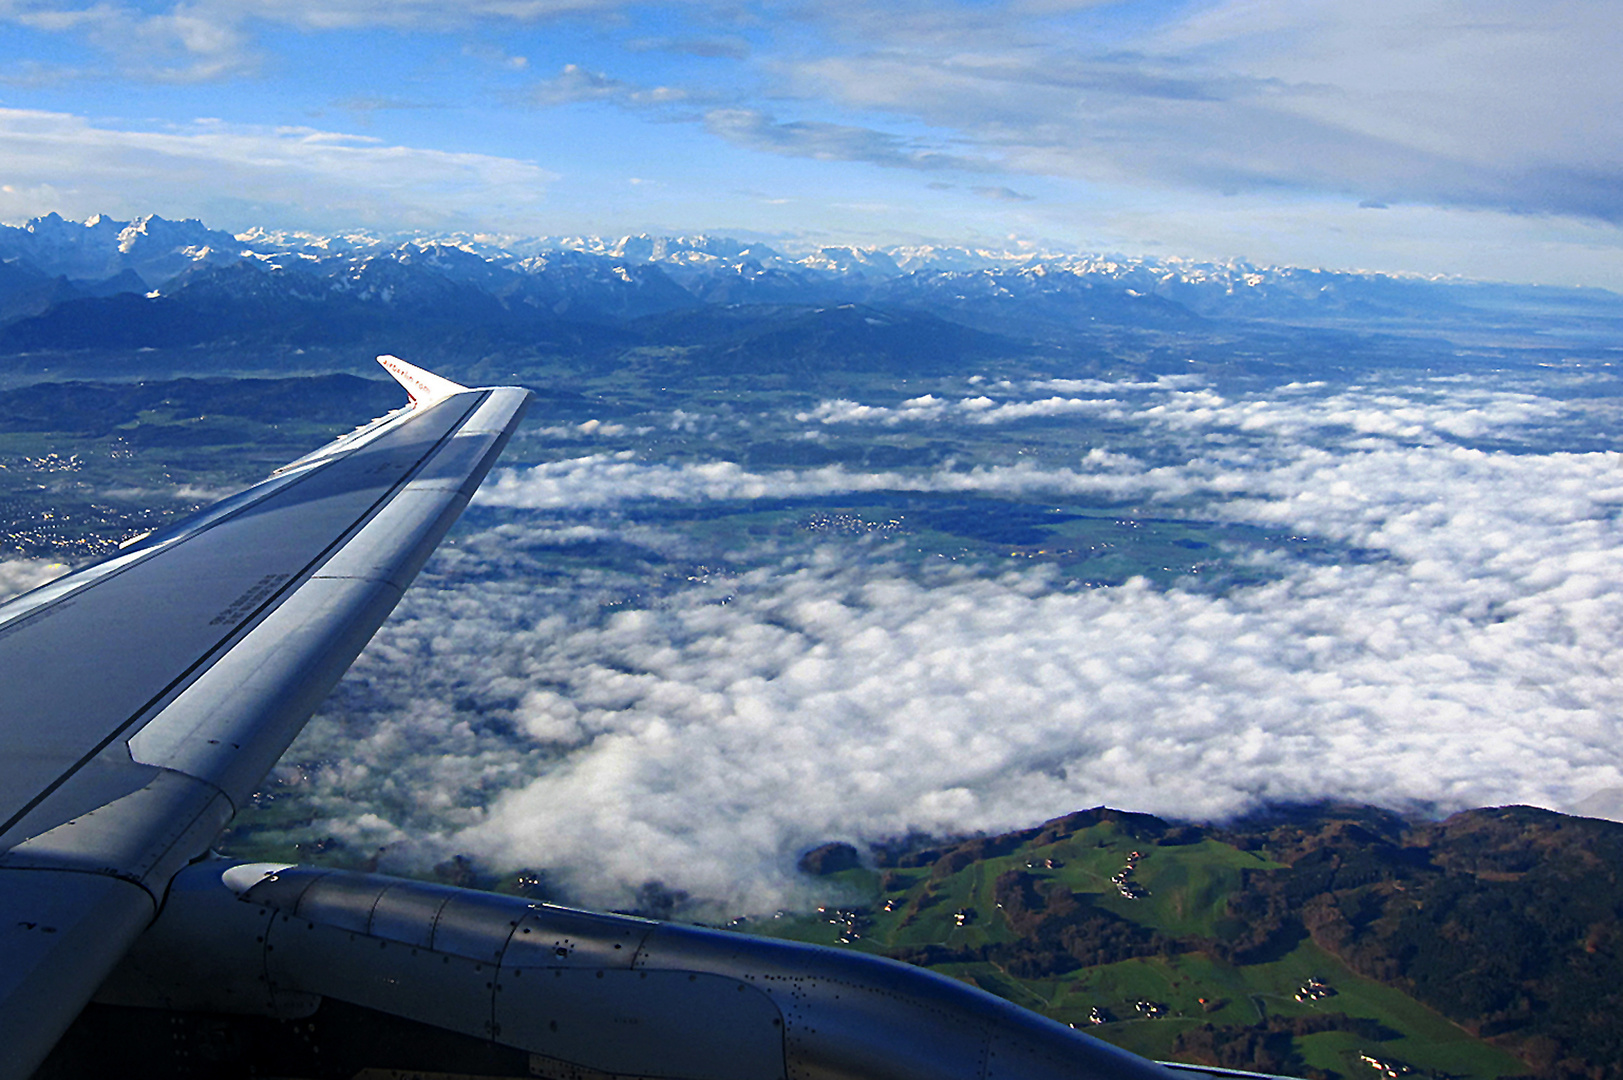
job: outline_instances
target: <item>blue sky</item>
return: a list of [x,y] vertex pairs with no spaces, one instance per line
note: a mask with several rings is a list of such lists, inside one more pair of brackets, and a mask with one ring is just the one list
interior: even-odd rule
[[1458,0],[1208,0],[757,3],[707,0],[654,4],[598,0],[198,0],[183,4],[0,0],[0,220],[18,222],[37,214],[198,217],[217,227],[421,229],[543,234],[706,231],[805,243],[977,243],[1406,271],[1623,288],[1623,17],[1612,2]]

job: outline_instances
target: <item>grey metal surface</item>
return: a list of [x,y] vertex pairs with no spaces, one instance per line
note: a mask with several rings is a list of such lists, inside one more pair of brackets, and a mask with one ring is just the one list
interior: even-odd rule
[[504,969],[494,1001],[494,1039],[550,1059],[617,1076],[681,1078],[685,1080],[771,1080],[786,1076],[780,1011],[770,996],[733,977],[703,972],[595,970],[572,968]]
[[[243,492],[100,563],[0,607],[0,916],[0,1080],[26,1076],[152,916],[177,870],[201,855],[375,631],[488,471],[526,406],[526,390],[469,390],[389,416]],[[11,910],[20,904],[29,911],[61,912],[60,924],[41,932],[39,920]],[[293,993],[283,999],[286,1009],[313,1001]]]
[[115,877],[145,888],[156,908],[171,877],[210,844],[233,815],[230,802],[212,785],[177,772],[159,769],[152,781],[144,787],[0,853],[0,869],[49,869]]
[[180,872],[173,880],[164,908],[164,917],[146,929],[96,992],[96,1000],[104,1003],[166,1009],[228,1013],[291,1019],[311,1015],[319,1004],[320,998],[288,992],[276,994],[263,977],[264,937],[277,913],[259,905],[218,903],[222,883],[218,861],[210,861],[215,873]]
[[100,983],[151,920],[155,911],[151,895],[140,887],[117,878],[70,871],[13,868],[0,870],[0,987],[0,1000],[21,1006],[0,1008],[0,1077],[27,1077],[83,1006],[91,990]]
[[1162,1062],[1163,1067],[1173,1071],[1174,1080],[1299,1080],[1299,1078],[1242,1070],[1169,1062]]
[[392,585],[359,580],[316,577],[306,581],[178,697],[128,739],[126,754],[141,763],[182,772],[210,783],[237,803],[249,795],[397,602],[402,591]]
[[[294,867],[224,885],[232,873],[216,863],[193,866],[180,875],[168,908],[130,958],[147,972],[164,970],[161,958],[209,950],[235,958],[232,971],[210,970],[226,999],[264,1010],[276,994],[330,997],[528,1051],[537,1074],[728,1080],[1167,1080],[1162,1068],[959,982],[874,956],[614,915],[605,915],[382,876]],[[170,1000],[176,992],[145,987],[120,972],[108,985],[118,1003]],[[221,941],[225,926],[238,926],[235,944]]]
[[[483,400],[481,393],[442,402],[344,457],[314,467],[172,543],[151,537],[122,568],[0,627],[0,842],[16,843],[16,825],[103,749],[160,708],[332,556]],[[30,827],[40,832],[61,822],[36,815]]]
[[279,913],[266,930],[263,963],[267,980],[276,991],[331,997],[477,1037],[492,1036],[492,1002],[495,965],[452,954],[431,951]]
[[1161,1067],[965,984],[913,966],[866,955],[689,926],[662,924],[640,947],[635,966],[640,970],[682,969],[730,974],[766,991],[783,1010],[789,1080],[925,1080],[960,1077],[981,1080],[1034,1080],[1041,1077],[1100,1078],[1166,1078]]

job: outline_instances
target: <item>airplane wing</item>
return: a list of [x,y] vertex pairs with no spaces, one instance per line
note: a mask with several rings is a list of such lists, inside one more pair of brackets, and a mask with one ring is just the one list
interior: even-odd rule
[[116,555],[0,606],[0,1080],[26,1080],[44,1060],[51,1076],[423,1075],[613,1080],[1168,1080],[1164,1069],[961,982],[880,957],[555,906],[440,885],[333,870],[229,863],[207,849],[371,636],[458,515],[512,433],[530,396],[520,388],[467,389],[388,356],[382,359],[412,402],[181,523],[130,543]]
[[65,576],[0,607],[0,1077],[27,1077],[160,908],[175,872],[202,855],[377,629],[469,500],[521,419],[530,395],[519,388],[468,389],[388,356],[379,360],[407,390],[412,402],[178,524],[129,543],[112,558]]

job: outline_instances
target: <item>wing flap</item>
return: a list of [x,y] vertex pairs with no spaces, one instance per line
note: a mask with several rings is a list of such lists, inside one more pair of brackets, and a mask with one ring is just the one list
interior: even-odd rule
[[308,582],[225,656],[129,740],[129,754],[140,763],[170,769],[209,782],[239,804],[249,796],[397,603],[401,590],[391,583],[357,579],[318,578]]

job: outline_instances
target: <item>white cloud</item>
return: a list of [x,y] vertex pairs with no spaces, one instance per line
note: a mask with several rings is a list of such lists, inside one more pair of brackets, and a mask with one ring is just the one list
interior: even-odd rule
[[[408,31],[444,32],[489,23],[504,25],[544,22],[625,7],[625,0],[475,0],[452,6],[420,0],[190,0],[169,4],[168,10],[150,11],[148,5],[99,2],[84,6],[47,0],[16,0],[0,6],[0,21],[11,21],[32,30],[78,37],[107,57],[109,66],[130,77],[163,82],[200,82],[257,74],[265,61],[253,39],[266,26],[290,26],[309,33],[386,28]],[[469,44],[462,53],[513,71],[526,69],[529,60],[496,47]],[[105,77],[105,69],[54,69],[60,78]],[[49,75],[53,69],[44,68],[39,78]]]
[[250,71],[256,62],[239,19],[211,10],[208,5],[176,5],[169,13],[148,13],[137,8],[101,3],[82,8],[54,8],[39,4],[19,5],[20,10],[0,11],[0,18],[7,17],[28,28],[46,32],[78,34],[111,58],[113,63],[130,75],[168,82],[188,82],[209,80]]
[[1182,494],[1191,489],[1192,478],[1163,469],[1138,470],[1131,474],[1043,468],[1034,464],[935,470],[927,473],[854,471],[838,465],[814,469],[755,472],[733,462],[719,461],[674,465],[639,463],[631,451],[547,463],[521,470],[500,470],[475,496],[479,505],[535,509],[580,509],[614,507],[641,500],[694,501],[805,497],[854,492],[896,491],[1087,494]]
[[761,110],[750,108],[717,108],[704,113],[703,124],[710,133],[736,145],[780,155],[831,161],[859,161],[883,167],[930,171],[953,170],[973,172],[993,171],[996,167],[987,157],[951,152],[935,141],[920,141],[869,127],[812,120],[781,121]]
[[[1120,381],[1059,379],[1039,380],[1026,384],[1029,391],[1055,390],[1103,395],[1098,397],[1038,397],[1025,400],[999,400],[984,394],[950,401],[931,394],[906,400],[895,406],[875,406],[844,399],[826,400],[794,417],[802,423],[899,425],[917,422],[1011,423],[1033,418],[1072,415],[1118,420],[1123,418],[1190,430],[1226,427],[1248,432],[1269,432],[1284,437],[1326,436],[1325,429],[1343,429],[1353,437],[1430,441],[1471,438],[1547,422],[1566,411],[1559,402],[1530,393],[1494,388],[1471,388],[1450,380],[1378,390],[1362,387],[1324,395],[1324,383],[1294,383],[1273,389],[1268,396],[1230,399],[1190,376],[1152,381]],[[1006,382],[995,389],[1012,397],[1022,390]]]
[[[1525,801],[1559,806],[1618,783],[1616,661],[1622,612],[1614,529],[1595,520],[1593,503],[1542,507],[1485,542],[1471,510],[1426,530],[1414,526],[1436,508],[1439,484],[1482,483],[1484,497],[1539,489],[1557,473],[1573,491],[1619,464],[1610,460],[1547,462],[1548,468],[1434,476],[1428,490],[1355,529],[1367,543],[1397,531],[1390,563],[1296,571],[1281,582],[1222,599],[1136,585],[1075,595],[1037,574],[921,582],[824,551],[807,565],[774,567],[708,584],[657,608],[622,613],[600,626],[547,634],[534,655],[542,690],[520,701],[520,722],[573,745],[563,762],[496,801],[486,818],[448,841],[497,863],[571,867],[575,885],[601,901],[649,876],[744,907],[773,907],[792,887],[788,873],[794,851],[832,836],[860,841],[908,832],[1008,828],[1096,802],[1193,817],[1234,813],[1265,799],[1354,798],[1392,805]],[[1364,484],[1382,487],[1394,466],[1412,482],[1437,462],[1369,462]],[[1445,549],[1404,560],[1423,532]],[[1455,553],[1476,556],[1467,573],[1447,561]],[[1545,532],[1536,554],[1515,543]]]
[[1623,79],[1612,60],[1623,33],[1610,14],[1588,3],[1559,0],[1532,12],[1514,3],[1438,0],[1412,4],[1383,0],[1354,9],[1327,0],[1248,0],[1244,3],[1230,1],[1202,10],[1160,34],[1157,45],[1184,54],[1206,57],[1251,77],[1320,88],[1320,92],[1293,97],[1286,107],[1325,119],[1343,129],[1439,149],[1452,159],[1483,164],[1511,161],[1520,167],[1565,158],[1589,162],[1618,150],[1615,130],[1597,131],[1592,110],[1623,95]]
[[377,26],[444,28],[466,25],[474,20],[511,21],[543,21],[597,11],[610,11],[627,6],[626,0],[469,0],[453,7],[427,0],[236,0],[214,0],[206,5],[211,9],[293,24],[310,29]]
[[521,71],[528,68],[529,61],[526,56],[512,54],[497,46],[468,44],[463,47],[462,54],[498,68],[514,71]]
[[[480,498],[487,507],[600,508],[607,516],[578,535],[516,521],[466,538],[440,562],[444,588],[415,590],[358,665],[348,693],[311,729],[292,758],[329,761],[312,778],[327,828],[362,843],[390,843],[395,866],[466,851],[499,868],[543,867],[587,903],[624,905],[641,882],[657,878],[736,913],[804,900],[793,859],[806,846],[833,838],[860,843],[910,831],[1001,830],[1098,803],[1176,816],[1224,817],[1267,801],[1336,798],[1444,809],[1515,801],[1564,809],[1623,786],[1623,690],[1613,676],[1623,658],[1623,454],[1484,453],[1448,439],[1447,401],[1502,434],[1555,404],[1457,386],[1312,394],[1301,388],[1269,402],[1236,402],[1163,387],[1145,393],[1143,423],[1252,431],[1263,453],[1222,445],[1179,466],[1150,470],[1125,454],[1096,451],[1074,469],[863,474],[832,469],[752,473],[730,463],[668,467],[605,454],[507,474]],[[561,578],[547,560],[582,543],[640,545],[681,556],[681,538],[618,525],[638,499],[774,498],[857,490],[1081,491],[1116,483],[1145,497],[1204,495],[1200,513],[1323,538],[1366,554],[1332,566],[1261,555],[1268,582],[1214,595],[1144,584],[1077,590],[1053,572],[931,569],[871,541],[760,550],[733,570],[639,577],[621,558],[574,560]],[[1363,434],[1384,424],[1321,426],[1341,415],[1398,417],[1392,437]]]
[[241,490],[240,486],[217,486],[186,483],[163,493],[179,501],[206,505],[223,499]]
[[1015,190],[1005,186],[975,186],[970,189],[976,195],[996,201],[1011,202],[1022,202],[1033,201],[1035,197]]
[[455,153],[390,144],[362,136],[303,127],[268,128],[199,121],[178,130],[151,131],[112,127],[69,114],[0,108],[0,153],[5,154],[9,190],[0,195],[0,217],[17,219],[55,209],[71,216],[103,212],[134,215],[171,203],[175,176],[209,174],[214,197],[230,208],[259,203],[280,207],[303,223],[325,225],[363,221],[389,224],[445,224],[502,214],[514,217],[543,203],[552,174],[530,162],[471,153]]
[[1352,7],[1332,1],[1226,0],[1169,12],[1158,24],[1111,33],[1108,22],[1086,12],[987,20],[941,11],[928,35],[891,11],[829,13],[822,30],[845,45],[781,63],[784,81],[801,95],[828,97],[854,109],[879,110],[957,131],[968,145],[991,149],[1013,171],[1112,183],[1168,185],[1213,191],[1302,191],[1342,198],[1555,213],[1623,221],[1623,203],[1607,180],[1623,158],[1617,115],[1623,84],[1613,61],[1623,30],[1600,6],[1575,1],[1536,10],[1503,2],[1483,7],[1458,0],[1389,1]]
[[[1032,389],[1065,388],[1121,396],[1000,401],[985,395],[948,400],[929,393],[892,406],[872,406],[844,399],[825,400],[794,419],[822,426],[923,423],[997,424],[1067,414],[1139,423],[1200,436],[1225,429],[1266,439],[1237,459],[1228,454],[1198,454],[1184,465],[1151,467],[1098,448],[1081,457],[1076,467],[1056,468],[1029,461],[1008,465],[950,466],[921,471],[860,471],[841,466],[759,471],[725,460],[675,464],[642,462],[634,451],[603,453],[496,472],[475,497],[480,505],[533,509],[614,508],[641,500],[686,501],[802,497],[876,491],[1096,496],[1171,500],[1199,493],[1231,493],[1253,487],[1270,475],[1256,468],[1280,456],[1296,461],[1305,438],[1359,450],[1398,444],[1446,445],[1491,433],[1508,434],[1562,417],[1567,407],[1558,401],[1522,392],[1482,388],[1441,380],[1427,386],[1323,392],[1323,384],[1289,384],[1268,397],[1230,398],[1185,377],[1147,382],[1047,380],[1031,384]],[[580,427],[546,429],[556,435],[605,433],[590,420]],[[683,414],[679,424],[696,428],[700,418]]]
[[[524,434],[531,437],[537,436],[558,439],[590,439],[600,437],[614,437],[632,430],[625,425],[593,418],[582,422],[571,424],[551,425],[533,429]],[[645,432],[645,428],[636,430]]]
[[70,568],[60,562],[38,559],[13,559],[0,561],[0,603],[58,577]]
[[530,91],[530,100],[538,106],[554,106],[582,102],[606,102],[634,108],[668,106],[688,102],[693,95],[682,89],[664,86],[645,87],[573,64],[566,64],[557,76],[539,83]]
[[905,401],[896,407],[869,406],[842,399],[821,402],[813,409],[797,414],[798,421],[825,424],[875,423],[891,426],[907,423],[953,419],[980,424],[1006,423],[1041,417],[1091,414],[1097,417],[1119,417],[1123,415],[1122,402],[1115,399],[1095,399],[1054,397],[1033,401],[999,403],[984,395],[948,401],[928,395]]
[[1174,390],[1137,414],[1145,421],[1181,428],[1229,427],[1245,431],[1264,431],[1291,438],[1326,437],[1325,429],[1345,429],[1354,445],[1371,438],[1429,442],[1476,438],[1494,431],[1514,432],[1517,428],[1549,421],[1566,411],[1559,402],[1532,394],[1492,388],[1474,388],[1441,381],[1428,387],[1400,387],[1387,390],[1360,389],[1330,394],[1320,394],[1320,384],[1292,384],[1278,389],[1279,397],[1230,400],[1209,388]]

